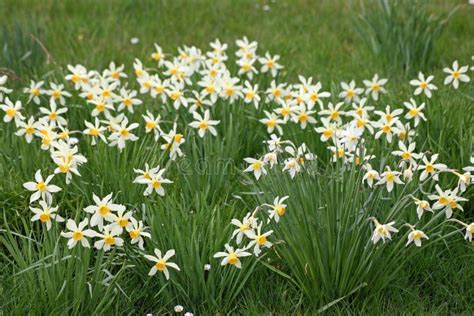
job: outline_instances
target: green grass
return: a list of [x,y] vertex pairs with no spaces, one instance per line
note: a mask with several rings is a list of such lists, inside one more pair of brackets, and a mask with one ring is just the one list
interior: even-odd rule
[[[177,303],[198,314],[234,313],[249,314],[312,314],[321,311],[331,314],[421,314],[468,313],[474,309],[473,270],[473,246],[462,242],[451,224],[425,219],[435,241],[420,249],[404,249],[406,229],[392,243],[379,247],[370,247],[371,228],[365,218],[400,212],[400,219],[414,223],[413,205],[407,206],[400,191],[390,197],[380,188],[371,193],[360,182],[360,173],[337,166],[325,165],[329,155],[314,132],[302,131],[295,126],[285,126],[284,138],[308,145],[320,158],[312,172],[290,180],[288,175],[273,171],[259,183],[242,173],[244,157],[255,157],[263,153],[262,141],[267,137],[265,130],[255,118],[263,117],[262,109],[229,110],[226,104],[216,104],[211,115],[221,120],[217,137],[196,138],[196,132],[183,128],[191,118],[185,111],[179,113],[178,124],[186,139],[183,149],[187,157],[173,164],[154,141],[140,129],[138,142],[128,144],[122,153],[101,143],[93,149],[87,142],[80,142],[80,152],[90,160],[80,170],[82,176],[66,187],[62,176],[56,176],[54,182],[65,189],[54,196],[64,217],[83,218],[82,208],[92,203],[92,192],[102,197],[113,191],[117,202],[137,211],[152,231],[152,240],[146,243],[146,252],[151,254],[152,248],[176,249],[176,261],[182,272],[172,271],[168,282],[161,276],[147,277],[150,266],[135,247],[125,247],[108,255],[94,249],[67,249],[57,227],[46,233],[40,226],[29,221],[28,194],[22,186],[39,168],[50,174],[54,168],[47,153],[13,135],[14,125],[0,125],[0,314],[136,314],[170,312]],[[13,76],[8,86],[20,90],[31,78],[62,81],[68,64],[83,64],[89,69],[104,69],[111,60],[124,64],[130,76],[134,57],[148,63],[154,43],[159,43],[167,54],[176,54],[178,45],[194,45],[206,52],[209,42],[217,38],[230,44],[233,55],[236,39],[245,35],[259,43],[259,54],[268,51],[282,56],[282,80],[296,81],[297,75],[312,76],[335,96],[339,90],[339,82],[366,79],[377,73],[389,78],[389,94],[382,97],[378,107],[388,104],[399,106],[413,92],[408,82],[418,70],[435,75],[439,90],[435,98],[426,100],[428,122],[419,127],[418,148],[440,153],[440,160],[455,168],[466,166],[473,153],[474,91],[472,83],[455,92],[441,83],[442,69],[456,59],[462,64],[468,64],[474,51],[473,21],[474,8],[463,1],[429,1],[427,14],[443,15],[460,5],[434,46],[430,62],[413,64],[409,71],[402,67],[386,67],[387,60],[372,53],[354,25],[361,8],[359,1],[200,1],[21,1],[5,0],[0,2],[0,12],[9,12],[0,23],[0,70]],[[274,229],[278,244],[259,258],[247,258],[241,271],[220,265],[212,255],[223,248],[234,229],[228,224],[232,218],[241,218],[258,204],[271,201],[275,195],[290,195],[288,213]],[[166,197],[142,197],[143,187],[131,183],[134,177],[133,168],[143,168],[145,163],[167,167],[166,175],[175,182],[165,187]],[[71,99],[67,116],[72,130],[83,130],[83,120],[89,117],[89,111],[82,108],[83,101],[76,97]],[[469,201],[461,218],[468,223],[474,218],[474,205]],[[170,129],[176,113],[163,110],[165,131]],[[156,112],[160,104],[148,97],[143,103]],[[130,117],[132,121],[141,121],[141,109]],[[260,86],[268,86],[270,79],[259,78]],[[445,186],[454,184],[451,178],[441,178]],[[209,263],[213,266],[209,273],[203,272],[203,266]],[[139,37],[139,45],[129,44],[132,37]],[[375,0],[363,1],[366,7],[375,4]],[[34,106],[27,105],[28,113],[36,113]],[[474,198],[472,187],[464,196]],[[388,155],[380,147],[377,156]],[[262,10],[267,3],[270,11]]]

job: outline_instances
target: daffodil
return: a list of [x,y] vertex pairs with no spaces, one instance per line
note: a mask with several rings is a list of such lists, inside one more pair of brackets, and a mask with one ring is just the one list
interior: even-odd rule
[[151,276],[155,275],[158,271],[164,273],[166,279],[169,280],[169,272],[168,267],[172,268],[178,271],[181,271],[177,264],[172,262],[168,262],[169,259],[175,255],[175,250],[173,249],[167,251],[163,257],[159,249],[155,248],[154,251],[155,256],[145,255],[145,258],[150,261],[154,262],[153,266],[147,275]]
[[197,111],[193,112],[193,116],[195,120],[195,121],[190,123],[189,125],[190,127],[198,129],[198,134],[200,137],[204,137],[204,136],[208,130],[212,135],[217,136],[217,131],[214,126],[218,125],[221,122],[218,120],[210,120],[210,112],[208,109],[204,111],[204,116],[201,116]]
[[295,123],[299,123],[301,128],[304,129],[307,127],[307,124],[314,124],[317,122],[315,118],[312,115],[316,113],[315,111],[309,110],[306,109],[305,105],[301,105],[301,106],[296,107],[295,112],[292,114],[292,118]]
[[428,240],[429,238],[423,231],[415,229],[415,227],[409,224],[411,231],[408,235],[408,240],[406,246],[407,246],[412,243],[414,243],[417,247],[421,247],[422,243],[422,239],[426,239]]
[[266,118],[260,119],[259,122],[266,125],[268,134],[269,133],[273,133],[275,129],[277,130],[280,135],[284,133],[282,129],[281,124],[285,124],[285,121],[279,118],[273,113],[267,112],[269,111],[264,111]]
[[152,60],[156,62],[158,66],[158,67],[162,67],[164,63],[165,59],[165,56],[162,49],[159,45],[155,43],[154,46],[155,46],[155,50],[151,55]]
[[21,114],[22,104],[19,100],[14,103],[10,101],[8,97],[4,99],[4,104],[0,104],[0,107],[5,113],[3,120],[6,124],[7,123],[11,122],[12,120],[17,124],[17,126],[20,121],[24,120],[24,116]]
[[244,257],[251,256],[251,253],[244,251],[247,249],[237,249],[233,250],[235,249],[226,243],[225,248],[227,252],[217,252],[214,256],[214,258],[224,258],[221,262],[222,267],[223,266],[229,264],[235,266],[235,267],[240,269],[241,267],[241,262],[240,258]]
[[126,211],[125,209],[121,209],[117,211],[117,214],[111,213],[109,217],[105,219],[111,223],[110,226],[113,230],[116,226],[122,235],[123,230],[127,230],[132,227],[132,221],[131,221],[133,213],[132,211]]
[[416,143],[409,143],[408,147],[402,141],[398,141],[399,150],[393,151],[392,154],[393,155],[401,157],[402,161],[400,162],[405,163],[407,163],[411,165],[416,166],[416,160],[420,159],[422,155],[417,153],[413,153],[416,147]]
[[433,180],[438,181],[439,176],[439,172],[444,171],[448,168],[445,164],[437,163],[436,162],[438,158],[438,154],[435,154],[431,156],[430,160],[427,159],[426,155],[423,156],[422,161],[423,164],[418,165],[417,170],[422,170],[422,172],[420,176],[420,181],[424,181],[426,179],[430,176],[431,176]]
[[61,232],[61,236],[69,239],[67,243],[69,249],[73,248],[80,242],[83,247],[90,248],[90,245],[87,237],[91,238],[96,236],[96,231],[89,229],[84,229],[88,224],[88,218],[86,218],[78,224],[72,219],[68,219],[66,223],[66,228],[70,231],[66,232]]
[[319,112],[318,114],[322,116],[326,116],[330,121],[334,121],[339,124],[343,123],[342,122],[342,116],[346,113],[340,110],[344,103],[341,102],[334,105],[331,103],[328,104],[328,109],[324,109],[320,111]]
[[98,233],[95,234],[95,237],[100,238],[99,240],[95,241],[94,246],[97,249],[102,249],[106,252],[113,248],[114,247],[119,247],[123,246],[124,241],[123,239],[119,237],[120,233],[120,229],[116,226],[113,228],[109,225],[105,226],[104,225],[102,232]]
[[47,122],[53,126],[53,127],[57,125],[63,126],[67,126],[67,122],[65,118],[60,115],[64,114],[69,110],[65,107],[61,108],[58,109],[55,101],[54,100],[50,100],[50,108],[41,107],[39,108],[40,112],[44,114],[45,116],[40,119],[43,120]]
[[392,171],[389,166],[386,166],[386,171],[381,174],[381,179],[375,184],[380,185],[386,184],[387,191],[390,192],[392,191],[395,183],[398,184],[403,184],[403,183],[400,179],[400,174],[402,174],[398,171]]
[[46,94],[50,96],[50,101],[53,102],[58,102],[62,105],[64,106],[65,104],[65,98],[67,97],[71,97],[72,95],[64,89],[64,85],[60,84],[50,83],[50,90],[46,90]]
[[149,174],[149,178],[144,177],[141,179],[136,180],[136,182],[142,184],[146,184],[147,188],[144,192],[144,196],[148,196],[154,192],[161,196],[165,196],[165,190],[164,192],[163,184],[169,184],[174,182],[170,180],[163,178],[163,175],[166,170],[167,169],[162,169],[158,166]]
[[123,109],[127,109],[129,113],[134,113],[134,107],[139,105],[143,102],[137,98],[136,99],[137,91],[133,90],[128,90],[124,88],[123,87],[120,91],[120,96],[119,94],[116,98],[119,104],[118,108],[117,109],[118,111],[122,111]]
[[472,243],[473,239],[474,231],[474,222],[467,224],[461,221],[456,219],[452,219],[451,221],[457,222],[465,227],[465,231],[466,231],[464,236],[465,240],[466,240]]
[[248,236],[248,235],[252,230],[256,228],[257,224],[255,217],[249,212],[241,221],[237,219],[233,219],[231,220],[231,224],[237,226],[237,228],[233,231],[232,236],[232,238],[236,238],[236,243],[239,244],[241,243],[244,236]]
[[453,209],[458,209],[462,211],[464,210],[462,206],[458,203],[462,201],[467,201],[467,199],[457,195],[458,189],[450,190],[443,191],[438,184],[435,187],[437,194],[428,195],[428,199],[437,201],[432,206],[433,210],[440,210],[445,212],[447,218],[451,218],[453,213]]
[[147,111],[146,115],[142,115],[142,116],[145,121],[145,132],[148,133],[153,132],[155,141],[157,141],[159,138],[162,132],[160,126],[161,120],[161,116],[157,114],[156,118],[150,111]]
[[399,231],[393,226],[396,222],[394,221],[384,224],[379,223],[377,219],[373,217],[368,218],[374,222],[375,228],[373,232],[371,240],[375,245],[381,239],[384,243],[386,239],[392,240],[391,239],[391,235],[392,233],[396,233]]
[[83,132],[83,134],[88,135],[92,137],[92,141],[91,144],[92,146],[96,145],[97,141],[99,138],[105,143],[107,143],[107,140],[104,134],[104,132],[107,128],[103,126],[100,125],[100,122],[96,116],[95,120],[95,124],[93,124],[87,121],[84,121],[85,126],[87,127]]
[[52,193],[55,193],[61,191],[61,188],[55,185],[50,184],[50,181],[53,179],[54,175],[50,175],[44,180],[41,174],[41,170],[37,170],[35,174],[35,182],[27,182],[23,184],[24,188],[30,191],[34,192],[30,197],[30,204],[35,201],[41,198],[50,204],[52,200]]
[[145,227],[142,221],[138,221],[134,218],[132,217],[130,218],[131,224],[126,227],[127,231],[131,240],[131,244],[135,244],[138,243],[138,245],[139,249],[143,250],[144,249],[143,245],[144,241],[143,237],[151,238],[151,237],[150,233],[146,231],[147,227]]
[[265,56],[263,57],[258,58],[259,63],[262,65],[261,70],[262,73],[270,72],[274,78],[283,67],[282,65],[277,62],[280,58],[280,56],[278,55],[271,56],[269,52],[266,52]]
[[40,199],[39,203],[41,207],[42,208],[31,207],[30,205],[30,210],[35,214],[31,219],[31,221],[39,221],[43,224],[45,224],[48,231],[51,229],[52,225],[52,220],[55,220],[57,222],[64,222],[64,218],[57,214],[58,207],[52,207],[45,201]]
[[274,219],[277,224],[282,216],[283,217],[286,213],[287,205],[283,202],[289,198],[289,196],[279,197],[278,196],[274,199],[273,204],[267,206],[270,206],[270,210],[268,210],[269,214],[269,219],[275,218]]
[[125,72],[124,71],[124,65],[116,66],[115,62],[112,61],[107,69],[105,69],[103,73],[103,77],[112,82],[118,82],[123,78],[127,78],[127,76]]
[[442,70],[449,75],[445,78],[444,83],[446,85],[452,84],[455,89],[458,89],[459,85],[459,82],[469,82],[470,80],[469,76],[466,74],[469,69],[469,66],[465,66],[459,67],[458,61],[457,60],[453,62],[452,69],[446,67]]
[[35,121],[35,117],[30,117],[27,122],[23,121],[18,121],[18,126],[19,130],[15,133],[15,135],[20,136],[24,136],[28,144],[29,142],[30,144],[36,131],[37,127],[39,123]]
[[253,230],[248,233],[248,238],[251,239],[247,247],[248,248],[254,247],[253,252],[256,257],[257,257],[261,254],[262,248],[269,248],[273,245],[272,244],[268,239],[268,238],[273,232],[272,230],[262,233],[262,228],[263,222],[260,223],[255,231]]
[[246,172],[253,172],[254,175],[257,180],[261,177],[262,173],[264,175],[268,174],[265,168],[265,163],[260,159],[256,159],[248,157],[243,160],[249,164],[249,166],[243,171]]
[[418,218],[421,219],[422,215],[427,211],[432,212],[433,214],[433,210],[432,210],[429,202],[425,200],[421,200],[414,197],[413,198],[414,202],[417,207],[416,210]]
[[380,180],[380,176],[378,172],[372,168],[370,164],[366,164],[365,168],[366,170],[365,175],[364,173],[363,181],[367,181],[367,183],[372,189],[373,183],[374,181],[378,181]]
[[372,80],[363,80],[363,82],[366,87],[366,92],[365,90],[366,95],[370,95],[371,96],[373,100],[377,101],[379,97],[380,94],[384,94],[387,92],[384,86],[387,83],[388,79],[379,79],[379,75],[375,74]]
[[181,83],[178,83],[174,84],[170,84],[166,92],[169,98],[170,98],[173,105],[176,110],[182,105],[182,106],[186,107],[188,106],[188,102],[185,96],[184,95],[184,85]]
[[162,137],[165,141],[166,143],[161,146],[161,149],[166,150],[170,152],[170,159],[173,160],[184,155],[180,147],[185,141],[185,139],[183,135],[177,132],[177,125],[178,124],[174,123],[173,128],[169,133],[162,133]]
[[125,147],[127,141],[134,141],[138,140],[138,137],[134,135],[131,131],[140,125],[137,123],[133,123],[128,126],[128,118],[125,117],[120,124],[121,125],[117,124],[111,125],[115,131],[109,137],[110,142],[108,146],[117,146],[120,151]]
[[242,88],[242,92],[244,95],[244,102],[248,104],[253,103],[253,104],[257,110],[261,99],[259,95],[258,86],[258,84],[257,84],[253,86],[252,85],[249,81],[245,81],[244,86],[243,90]]
[[421,94],[422,92],[429,98],[431,98],[433,90],[437,90],[437,87],[433,84],[430,82],[434,79],[434,75],[430,75],[426,79],[423,73],[419,72],[418,77],[418,79],[415,79],[410,81],[410,85],[415,86],[416,88],[414,92],[414,96]]
[[6,83],[8,79],[8,76],[6,75],[2,75],[4,76],[0,76],[0,102],[2,102],[4,98],[5,95],[10,93],[14,90],[10,89],[9,89],[4,86]]
[[23,92],[29,94],[28,102],[34,101],[33,102],[38,105],[39,105],[41,101],[40,96],[45,93],[42,87],[44,85],[44,81],[40,81],[36,82],[32,80],[31,80],[29,88],[24,88]]
[[347,102],[350,103],[355,102],[359,102],[360,98],[360,95],[363,93],[364,89],[356,87],[356,83],[353,79],[350,83],[342,82],[340,84],[343,90],[339,95],[339,97],[343,99]]
[[416,102],[411,98],[410,97],[410,102],[404,102],[404,106],[408,109],[408,111],[405,116],[405,119],[413,119],[414,121],[414,127],[418,126],[420,119],[424,121],[426,121],[427,120],[425,116],[422,112],[425,106],[425,103],[423,103],[419,106],[417,106]]
[[105,197],[101,199],[93,193],[93,200],[96,204],[88,206],[83,210],[88,213],[93,214],[90,221],[90,227],[98,226],[99,230],[102,230],[104,226],[104,220],[110,222],[113,220],[112,213],[113,212],[125,211],[125,206],[123,205],[113,203],[112,198],[113,193],[111,193]]

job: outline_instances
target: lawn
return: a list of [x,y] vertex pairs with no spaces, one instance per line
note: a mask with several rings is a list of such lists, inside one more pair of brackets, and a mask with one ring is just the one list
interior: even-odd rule
[[[474,310],[474,245],[468,234],[474,231],[473,149],[474,105],[474,59],[474,7],[465,1],[354,1],[206,1],[2,1],[0,11],[5,13],[0,23],[0,79],[2,114],[8,120],[0,125],[0,314],[212,314],[468,314]],[[257,56],[279,55],[282,67],[275,76],[261,68],[269,61],[256,60],[254,77],[239,73],[237,40],[244,38],[258,42]],[[471,80],[455,89],[451,83],[443,84],[457,60]],[[31,82],[45,81],[37,101],[22,90]],[[227,89],[230,78],[238,78],[243,92],[234,102]],[[157,63],[155,43],[162,48],[165,60],[179,64],[177,75],[169,71],[173,65]],[[69,94],[62,105],[49,83],[63,84]],[[103,72],[113,62],[124,67],[126,78]],[[433,76],[437,89],[414,82],[421,73]],[[266,91],[275,82],[293,85],[278,96]],[[353,80],[363,88],[355,99],[342,84]],[[50,184],[58,187],[39,189],[38,169],[43,177],[54,174]],[[210,71],[216,67],[219,93],[210,89]],[[5,98],[22,104],[23,108],[8,112]],[[362,83],[376,74],[389,81],[366,85]],[[194,107],[193,92],[203,93],[205,102]],[[30,116],[35,119],[30,140],[25,126]],[[319,81],[322,86],[319,99],[309,98]],[[50,97],[58,108],[68,112],[51,115]],[[167,91],[153,94],[160,77]],[[85,219],[83,235],[74,235],[78,224]],[[230,46],[218,53],[216,39]],[[137,92],[129,97],[138,104],[125,104],[131,89]],[[280,142],[268,143],[272,134],[282,138]],[[290,110],[288,121],[282,111],[286,104]],[[371,169],[376,173],[373,184],[368,181]],[[262,120],[275,114],[274,124]],[[110,202],[101,200],[113,192]],[[368,127],[356,125],[365,119]],[[76,79],[71,72],[88,79]],[[98,135],[91,131],[101,125]],[[416,149],[403,148],[415,143]]]

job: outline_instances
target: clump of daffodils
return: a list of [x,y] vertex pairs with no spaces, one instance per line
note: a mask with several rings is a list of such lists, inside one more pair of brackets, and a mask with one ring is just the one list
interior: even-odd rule
[[[299,76],[297,82],[283,82],[280,56],[269,52],[259,53],[258,43],[245,37],[235,42],[237,48],[233,55],[229,53],[229,45],[218,40],[211,42],[208,50],[185,46],[178,49],[179,55],[166,54],[157,43],[147,62],[136,59],[130,67],[112,62],[103,70],[88,69],[82,65],[67,65],[67,76],[49,81],[32,81],[22,90],[23,96],[16,96],[7,86],[7,76],[0,76],[0,108],[3,112],[3,123],[12,126],[20,140],[52,158],[49,173],[39,169],[32,180],[23,184],[30,194],[29,200],[34,222],[40,222],[49,232],[54,225],[66,225],[61,234],[67,240],[67,248],[94,246],[98,250],[105,252],[130,246],[145,251],[145,241],[153,243],[152,236],[141,214],[122,204],[115,203],[112,192],[105,196],[92,195],[93,204],[86,207],[77,219],[66,218],[65,213],[58,205],[58,193],[78,180],[81,170],[88,160],[82,153],[85,145],[123,152],[149,141],[157,144],[167,161],[159,166],[134,170],[138,177],[129,181],[145,186],[144,197],[155,193],[165,198],[165,190],[173,181],[165,177],[166,168],[186,155],[184,143],[189,139],[218,138],[227,127],[219,107],[229,107],[231,111],[242,111],[269,135],[262,155],[244,158],[243,171],[253,174],[257,181],[278,168],[286,173],[289,181],[308,171],[317,157],[305,143],[291,137],[287,130],[294,129],[318,139],[330,154],[330,162],[357,168],[366,190],[379,190],[389,198],[408,199],[419,222],[407,225],[407,245],[428,241],[432,224],[439,214],[461,225],[466,240],[472,241],[473,226],[456,219],[467,199],[463,196],[473,182],[474,167],[468,166],[458,171],[443,163],[442,157],[421,146],[416,129],[428,120],[425,113],[440,85],[434,76],[421,73],[406,85],[412,87],[414,93],[394,104],[387,105],[383,99],[390,90],[388,79],[377,74],[361,83],[354,80],[341,81],[331,93],[315,78]],[[257,257],[274,245],[272,225],[277,225],[286,213],[286,197],[275,197],[272,203],[262,204],[241,219],[233,219],[230,223],[236,227],[224,251],[215,254],[215,258],[222,258],[221,264],[240,268],[242,259],[253,255]],[[394,226],[403,222],[391,213],[378,219],[371,217],[374,228],[371,239],[374,244],[389,241],[400,230]],[[152,254],[143,257],[153,263],[149,275],[162,272],[168,280],[170,268],[179,272],[179,267],[169,260],[176,254],[172,248],[163,255],[156,247]],[[443,83],[456,89],[469,82],[469,66],[454,61],[452,66],[442,69],[447,75]],[[70,125],[72,100],[87,113],[78,129]],[[439,180],[443,177],[454,178],[458,184],[448,187]],[[403,189],[416,182],[416,189],[409,192]],[[65,187],[55,185],[64,178]],[[384,157],[376,157],[375,152],[384,152]]]

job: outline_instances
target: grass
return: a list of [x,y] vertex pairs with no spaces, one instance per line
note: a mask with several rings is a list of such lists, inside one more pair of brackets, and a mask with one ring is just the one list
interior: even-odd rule
[[[183,271],[172,274],[171,281],[146,276],[150,267],[132,246],[106,255],[95,250],[76,248],[70,253],[58,238],[59,226],[44,234],[40,226],[29,222],[28,196],[22,186],[39,168],[52,173],[51,158],[13,135],[14,126],[2,124],[0,130],[0,313],[11,314],[119,314],[170,313],[177,303],[198,314],[229,313],[254,314],[311,314],[320,311],[331,314],[366,313],[375,314],[464,313],[474,309],[472,278],[473,247],[460,242],[460,235],[451,233],[454,228],[443,226],[438,241],[418,250],[410,249],[401,258],[395,250],[404,248],[402,239],[377,249],[368,247],[371,226],[358,224],[377,210],[382,217],[388,211],[401,211],[405,220],[413,222],[413,208],[399,201],[400,191],[390,200],[380,189],[371,195],[360,183],[360,174],[352,170],[315,164],[314,173],[297,177],[293,182],[276,170],[259,183],[242,174],[243,158],[260,155],[266,134],[260,123],[251,117],[262,117],[262,110],[231,111],[223,105],[213,108],[212,115],[222,121],[218,129],[219,137],[198,139],[193,131],[186,130],[185,158],[174,165],[162,154],[158,144],[142,131],[137,134],[143,142],[129,143],[122,153],[101,143],[96,148],[80,143],[80,152],[90,160],[81,170],[82,177],[57,195],[56,201],[67,217],[82,218],[82,208],[92,203],[92,192],[102,196],[114,191],[116,200],[139,212],[150,227],[153,237],[146,248],[177,249],[176,261]],[[91,69],[103,69],[111,60],[126,64],[129,72],[135,56],[146,61],[156,41],[167,53],[175,54],[177,45],[194,45],[205,50],[211,40],[218,38],[230,44],[244,35],[259,42],[259,52],[280,53],[284,65],[283,80],[295,81],[298,74],[315,77],[336,96],[340,81],[365,79],[386,68],[384,58],[374,57],[354,26],[360,2],[316,1],[101,1],[5,1],[0,2],[0,11],[10,13],[0,23],[0,71],[16,74],[11,86],[17,89],[28,84],[30,78],[61,81],[67,72],[66,65],[80,63]],[[420,128],[417,142],[421,148],[440,153],[440,160],[455,168],[466,166],[473,152],[474,90],[471,84],[454,93],[439,82],[439,97],[426,101],[428,122]],[[448,14],[456,5],[460,6],[434,45],[430,62],[422,65],[415,63],[409,72],[403,67],[385,70],[391,93],[383,97],[381,103],[400,104],[412,91],[407,83],[419,69],[442,79],[441,69],[456,59],[467,65],[474,50],[472,7],[460,1],[430,1],[427,14]],[[220,266],[212,254],[221,250],[231,233],[230,219],[242,217],[259,203],[271,201],[275,195],[291,195],[286,224],[273,227],[280,242],[260,258],[247,259],[241,271]],[[142,197],[143,187],[131,184],[134,177],[133,168],[142,168],[146,164],[165,166],[174,183],[166,187],[166,198]],[[306,143],[324,162],[329,155],[317,136],[290,125],[285,128],[285,138]],[[78,98],[72,98],[68,115],[71,130],[82,129],[84,118],[89,116]],[[466,203],[463,217],[468,223],[474,216],[473,203]],[[163,109],[166,130],[174,119],[174,113]],[[190,119],[182,112],[178,118],[178,126],[184,126]],[[64,180],[57,175],[54,183],[66,188]],[[131,115],[131,121],[140,121],[142,112]],[[209,263],[213,266],[209,273],[203,273],[203,266]],[[129,44],[132,37],[139,37],[139,45]],[[155,101],[147,99],[148,107],[158,107]],[[268,78],[261,78],[259,85],[269,85]],[[442,178],[442,184],[449,185],[451,180]],[[472,189],[464,196],[474,197]],[[363,1],[367,7],[375,1]],[[361,215],[350,212],[361,209]],[[376,156],[388,154],[381,150]]]

